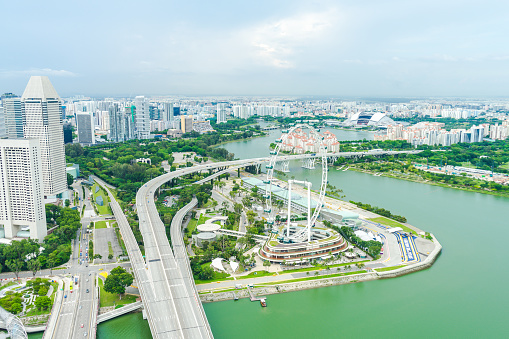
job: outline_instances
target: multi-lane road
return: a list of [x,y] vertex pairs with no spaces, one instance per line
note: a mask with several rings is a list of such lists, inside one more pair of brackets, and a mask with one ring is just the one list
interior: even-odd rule
[[[177,213],[171,228],[172,238],[174,244],[175,256],[169,243],[164,225],[161,221],[154,202],[154,196],[157,189],[167,181],[180,176],[208,169],[245,167],[266,162],[268,157],[252,159],[231,161],[205,164],[179,170],[162,175],[143,185],[137,193],[136,204],[141,234],[144,242],[146,262],[142,256],[131,229],[123,212],[104,182],[96,177],[96,181],[104,187],[110,197],[112,209],[119,225],[131,262],[148,318],[153,338],[211,338],[212,334],[196,290],[185,251],[185,247],[180,246],[181,236],[181,222],[185,214],[193,206],[193,202]],[[328,155],[332,157],[347,157],[368,155],[370,152],[343,152]],[[302,159],[317,156],[310,154],[305,155],[281,156],[279,161]],[[403,152],[379,152],[376,154],[395,154]],[[203,180],[209,180],[218,175],[217,173]],[[402,153],[413,153],[416,151],[406,151]]]

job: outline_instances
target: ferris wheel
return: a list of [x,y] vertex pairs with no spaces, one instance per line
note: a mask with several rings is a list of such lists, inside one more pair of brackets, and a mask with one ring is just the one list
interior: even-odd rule
[[[314,147],[317,152],[307,156],[321,158],[322,174],[318,202],[317,200],[317,205],[311,217],[308,214],[308,219],[310,219],[309,225],[314,225],[324,204],[326,188],[328,182],[327,175],[328,177],[327,146],[323,137],[319,132],[320,130],[309,124],[298,124],[291,126],[288,130],[283,130],[280,138],[275,140],[275,147],[270,153],[271,157],[268,165],[266,165],[266,180],[263,182],[266,186],[264,198],[266,202],[264,212],[268,214],[267,224],[273,225],[274,223],[276,213],[272,210],[273,200],[272,191],[273,187],[272,183],[274,180],[274,170],[282,147],[287,141],[291,133],[300,128],[310,130],[310,139],[314,141]],[[289,190],[288,194],[290,198],[291,193]],[[306,155],[304,153],[303,159]]]

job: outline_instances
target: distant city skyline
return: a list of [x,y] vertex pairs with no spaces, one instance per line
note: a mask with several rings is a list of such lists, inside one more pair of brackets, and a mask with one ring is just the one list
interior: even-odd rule
[[175,2],[155,1],[131,4],[119,1],[76,3],[52,1],[27,5],[17,2],[3,3],[3,16],[0,27],[5,33],[2,38],[5,53],[0,54],[0,92],[21,95],[30,75],[48,75],[63,97],[81,94],[93,97],[177,95],[198,96],[316,96],[341,98],[388,97],[473,97],[478,98],[509,97],[509,46],[504,43],[509,26],[506,17],[509,4],[501,2],[428,1],[410,2],[397,0],[352,2],[348,1],[263,1],[251,2]]

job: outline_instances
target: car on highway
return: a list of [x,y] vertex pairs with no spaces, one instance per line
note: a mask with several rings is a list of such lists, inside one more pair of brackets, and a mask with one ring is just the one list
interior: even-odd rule
[[80,324],[82,325],[79,327],[83,328],[84,326],[84,324]]
[[86,293],[89,293],[89,289],[86,289]]
[[67,295],[64,295],[64,298],[67,298]]

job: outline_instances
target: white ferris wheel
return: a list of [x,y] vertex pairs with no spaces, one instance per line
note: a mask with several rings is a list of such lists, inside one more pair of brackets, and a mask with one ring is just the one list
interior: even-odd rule
[[[272,209],[274,200],[272,191],[274,179],[274,171],[276,164],[280,161],[279,157],[282,146],[286,143],[290,134],[298,129],[310,129],[310,139],[314,141],[316,153],[302,155],[303,159],[312,157],[321,158],[321,162],[322,174],[318,201],[313,213],[311,213],[311,183],[306,181],[289,180],[288,194],[287,199],[288,210],[286,235],[294,242],[309,241],[311,236],[311,229],[314,225],[324,204],[328,178],[327,146],[324,141],[324,137],[320,134],[320,130],[309,124],[297,124],[292,126],[287,130],[283,130],[280,138],[275,140],[275,147],[270,153],[271,155],[269,163],[266,167],[267,174],[264,183],[266,186],[264,198],[266,202],[264,212],[268,214],[267,223],[270,225],[274,225],[276,213]],[[293,183],[303,184],[308,190],[308,199],[307,226],[303,229],[295,233],[290,236],[290,220],[292,201],[291,187]]]

